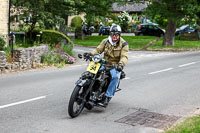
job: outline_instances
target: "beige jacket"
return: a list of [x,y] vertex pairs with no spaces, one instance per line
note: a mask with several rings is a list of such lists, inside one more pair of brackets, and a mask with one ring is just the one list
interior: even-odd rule
[[113,64],[117,64],[121,63],[124,67],[127,63],[128,59],[128,54],[129,48],[128,44],[124,39],[120,37],[120,40],[117,44],[113,45],[109,42],[108,38],[103,40],[97,48],[90,53],[93,54],[93,55],[99,53],[100,55],[103,51],[104,53],[104,59],[108,61]]

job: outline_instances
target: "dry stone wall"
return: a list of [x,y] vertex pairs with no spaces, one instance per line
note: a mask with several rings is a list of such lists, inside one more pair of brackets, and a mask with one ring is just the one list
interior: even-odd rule
[[6,66],[6,55],[4,51],[0,51],[0,68],[2,68]]
[[0,51],[0,73],[4,73],[12,71],[21,70],[25,70],[27,69],[34,68],[41,64],[41,58],[44,53],[48,52],[48,47],[47,45],[43,45],[41,46],[29,48],[26,48],[22,49],[14,50],[13,54],[14,56],[13,62],[11,63],[7,62],[6,59],[6,55],[4,51]]

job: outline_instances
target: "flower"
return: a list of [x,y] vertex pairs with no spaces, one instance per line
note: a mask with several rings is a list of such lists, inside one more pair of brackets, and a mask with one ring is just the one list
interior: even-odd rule
[[56,48],[58,48],[60,44],[59,42],[56,46]]

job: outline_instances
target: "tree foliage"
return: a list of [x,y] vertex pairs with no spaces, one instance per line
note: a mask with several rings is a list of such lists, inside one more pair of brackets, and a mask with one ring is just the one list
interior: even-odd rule
[[176,29],[176,27],[186,23],[189,24],[195,23],[198,17],[197,15],[197,11],[199,7],[197,5],[197,0],[151,0],[151,4],[149,4],[146,10],[146,14],[147,13],[149,17],[153,18],[157,15],[158,15],[162,18],[166,18],[167,20],[166,32],[165,35],[163,45],[165,46],[170,45],[174,45],[174,36]]
[[41,28],[50,29],[54,29],[57,27],[55,26],[63,25],[65,22],[66,15],[69,15],[73,13],[73,2],[69,0],[25,0],[27,1],[21,0],[12,0],[12,4],[15,9],[17,9],[17,12],[19,13],[14,13],[19,19],[19,20],[24,22],[22,23],[29,26],[29,28],[28,32],[31,33],[32,33],[35,27],[38,26]]
[[75,6],[77,10],[78,13],[83,12],[87,15],[85,17],[87,22],[89,26],[95,21],[96,17],[100,17],[99,18],[103,16],[104,17],[112,17],[111,13],[112,5],[112,3],[116,0],[75,0]]
[[150,18],[151,16],[152,20],[156,15],[159,15],[160,17],[172,20],[177,26],[179,26],[183,24],[190,24],[195,23],[198,17],[196,12],[198,9],[199,8],[197,4],[197,0],[152,0],[151,4],[149,4],[147,9],[146,12]]
[[77,33],[81,33],[82,23],[83,21],[80,16],[77,16],[73,18],[71,23],[71,27],[74,27],[75,29],[76,34]]
[[166,26],[166,32],[164,38],[163,45],[165,46],[174,44],[174,35],[177,27],[184,24],[193,24],[197,22],[198,19],[199,21],[199,17],[198,13],[200,12],[200,0],[123,0],[124,3],[131,2],[144,2],[148,3],[148,7],[147,7],[145,12],[149,18],[150,17],[152,20],[156,20],[156,22],[164,26]]

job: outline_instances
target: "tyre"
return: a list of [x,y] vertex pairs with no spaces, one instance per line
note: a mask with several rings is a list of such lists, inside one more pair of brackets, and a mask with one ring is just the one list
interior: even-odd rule
[[68,107],[68,114],[73,118],[78,116],[82,111],[85,105],[85,103],[84,98],[83,100],[84,94],[83,87],[79,86],[77,86],[73,89],[75,90],[73,91],[71,96],[70,99]]

